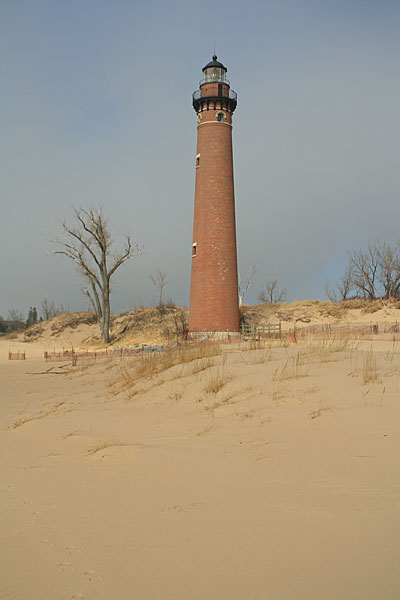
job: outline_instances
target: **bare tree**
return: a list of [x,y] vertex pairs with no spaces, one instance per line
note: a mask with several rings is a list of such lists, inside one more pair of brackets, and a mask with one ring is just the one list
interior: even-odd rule
[[[88,296],[100,324],[101,337],[104,343],[109,343],[110,337],[109,333],[110,327],[110,280],[117,269],[129,259],[142,253],[142,251],[137,244],[133,245],[129,232],[126,236],[123,250],[111,255],[112,240],[108,220],[104,218],[102,208],[74,209],[75,225],[70,227],[66,222],[62,220],[61,225],[66,235],[64,239],[54,241],[62,248],[54,253],[64,255],[76,263],[80,272],[88,282],[90,289],[85,288],[84,293]],[[107,264],[110,259],[111,265]]]
[[325,287],[325,291],[326,295],[331,302],[336,303],[339,301],[346,300],[349,296],[350,293],[353,288],[353,275],[351,267],[351,264],[349,264],[340,280],[336,283],[335,287],[331,287],[331,285],[329,281],[326,282]]
[[241,278],[240,280],[240,274],[239,276],[239,305],[243,304],[244,297],[247,292],[249,289],[252,283],[256,273],[256,269],[255,265],[251,265],[253,266],[249,266],[249,276],[246,282],[242,288]]
[[55,316],[55,308],[54,301],[51,301],[46,298],[43,298],[41,302],[41,308],[44,320],[48,320],[51,318]]
[[329,301],[333,303],[337,303],[338,302],[338,298],[337,293],[335,287],[332,287],[332,286],[329,280],[328,279],[325,283],[324,287],[325,293]]
[[393,246],[385,242],[381,243],[377,242],[377,248],[379,268],[378,278],[379,282],[382,286],[385,298],[396,297],[399,295],[400,285],[400,243],[395,244]]
[[[372,300],[383,296],[387,299],[400,296],[400,241],[394,244],[378,241],[374,243],[369,243],[366,249],[353,249],[349,254],[349,263],[342,277],[336,287],[340,299],[345,300],[349,295],[353,291],[365,298]],[[329,285],[325,290],[329,298],[333,298],[331,289]]]
[[48,320],[58,315],[63,314],[67,312],[63,305],[57,306],[52,299],[51,301],[47,298],[43,298],[41,302],[41,308],[44,320]]
[[168,282],[167,281],[167,273],[163,272],[159,269],[157,269],[155,275],[151,275],[150,277],[159,294],[158,308],[162,309],[164,305],[163,298],[163,291]]
[[353,288],[353,273],[351,264],[349,264],[345,271],[344,275],[340,279],[337,285],[337,288],[339,295],[340,300],[346,300],[349,296]]
[[187,312],[185,309],[177,308],[172,315],[172,322],[167,323],[163,328],[163,333],[165,337],[169,340],[172,338],[176,340],[180,340],[185,338],[187,334],[188,323],[187,318]]
[[143,308],[143,306],[141,298],[139,295],[134,294],[132,298],[132,309],[133,311],[137,311],[139,308]]
[[25,320],[23,313],[17,309],[13,308],[12,308],[8,310],[7,319],[8,320],[14,322],[19,322],[23,323]]
[[37,308],[35,307],[30,307],[28,315],[26,322],[26,326],[28,327],[36,323],[37,323],[38,319]]
[[264,289],[259,292],[258,297],[258,301],[261,303],[272,303],[285,302],[287,298],[286,288],[278,289],[279,282],[277,278],[272,280],[267,280]]
[[349,254],[352,284],[361,292],[363,296],[372,300],[377,297],[377,282],[379,263],[379,247],[377,243],[373,244],[369,243],[367,249],[368,250],[352,250]]

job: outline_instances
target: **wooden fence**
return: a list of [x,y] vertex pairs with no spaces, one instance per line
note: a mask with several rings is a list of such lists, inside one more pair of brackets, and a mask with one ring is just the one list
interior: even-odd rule
[[268,323],[264,324],[251,324],[253,325],[242,324],[241,333],[243,337],[249,337],[253,339],[259,339],[268,337],[277,338],[281,338],[282,334],[281,323]]
[[13,352],[9,351],[8,355],[8,359],[11,360],[24,360],[26,359],[26,355],[25,352]]

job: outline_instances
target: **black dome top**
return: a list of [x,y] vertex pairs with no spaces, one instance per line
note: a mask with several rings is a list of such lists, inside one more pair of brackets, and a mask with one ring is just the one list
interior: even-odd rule
[[221,62],[217,61],[217,56],[215,55],[213,55],[212,60],[201,70],[204,71],[208,68],[213,67],[221,68],[227,71],[227,69]]

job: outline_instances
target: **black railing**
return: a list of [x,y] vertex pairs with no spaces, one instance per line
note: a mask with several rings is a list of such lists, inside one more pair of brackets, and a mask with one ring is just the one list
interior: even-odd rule
[[[230,89],[229,88],[228,93],[229,94],[223,93],[219,95],[214,93],[209,95],[203,96],[201,96],[201,90],[197,90],[193,93],[192,97],[194,102],[203,98],[206,99],[210,97],[227,98],[231,100],[237,101],[237,94],[234,90]],[[224,92],[228,91],[226,89],[222,91]]]
[[212,78],[206,78],[208,79],[203,79],[199,82],[199,86],[201,86],[205,84],[219,83],[223,83],[229,85],[230,85],[230,81],[226,79],[220,78],[210,79]]

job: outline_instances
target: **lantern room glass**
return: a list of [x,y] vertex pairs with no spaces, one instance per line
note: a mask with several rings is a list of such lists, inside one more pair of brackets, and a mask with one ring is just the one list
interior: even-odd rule
[[209,67],[205,69],[204,74],[204,82],[225,82],[226,80],[226,71],[223,69],[219,67]]

